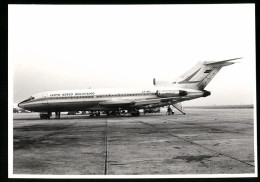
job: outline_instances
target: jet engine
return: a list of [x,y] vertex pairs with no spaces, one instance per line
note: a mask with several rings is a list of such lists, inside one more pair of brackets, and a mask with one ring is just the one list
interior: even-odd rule
[[168,97],[175,97],[186,96],[188,94],[187,91],[181,90],[157,90],[156,95],[159,97],[165,98]]

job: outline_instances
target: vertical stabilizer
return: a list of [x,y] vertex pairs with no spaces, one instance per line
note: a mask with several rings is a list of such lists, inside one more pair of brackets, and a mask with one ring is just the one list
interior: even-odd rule
[[186,88],[196,89],[203,90],[214,77],[219,71],[222,67],[230,65],[236,63],[234,62],[230,62],[230,61],[238,59],[242,59],[240,58],[236,58],[234,59],[227,60],[221,61],[213,61],[199,62],[193,67],[188,71],[184,73],[184,74],[177,78],[178,79],[170,84],[174,85],[178,85],[179,87]]

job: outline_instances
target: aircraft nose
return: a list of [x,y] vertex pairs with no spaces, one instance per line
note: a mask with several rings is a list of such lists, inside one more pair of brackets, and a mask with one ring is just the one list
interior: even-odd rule
[[23,105],[21,101],[18,105],[18,107],[23,108]]

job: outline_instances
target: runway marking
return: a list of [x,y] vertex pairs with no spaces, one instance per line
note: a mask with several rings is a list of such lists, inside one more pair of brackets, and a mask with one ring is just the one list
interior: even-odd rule
[[[190,140],[188,140],[173,134],[168,132],[165,132],[168,134],[174,137],[184,141],[190,143],[194,145],[196,145],[203,148],[208,150],[218,155],[221,155],[237,161],[250,166],[252,167],[256,167],[253,165],[248,163],[236,158],[220,152],[214,150],[206,147]],[[152,124],[143,122],[144,121],[138,121],[141,123],[145,125],[147,125],[154,128],[158,131],[161,129],[157,127]]]
[[[225,130],[212,127],[205,126],[197,124],[189,123],[190,124],[181,122],[179,122],[185,125],[190,125],[188,126],[193,125],[195,125],[199,127],[207,128],[212,130],[223,131],[232,133],[236,133],[245,135],[250,136],[255,136],[253,135],[241,132],[228,130]],[[162,120],[173,121],[171,120],[166,118],[162,118]]]
[[108,155],[107,142],[108,128],[108,121],[106,118],[105,123],[105,164],[104,175],[107,175],[108,161]]

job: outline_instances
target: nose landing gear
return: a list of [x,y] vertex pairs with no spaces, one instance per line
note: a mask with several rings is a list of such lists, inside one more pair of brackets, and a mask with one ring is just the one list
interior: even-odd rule
[[[52,117],[52,112],[41,112],[40,115],[40,119],[50,119],[51,115]],[[60,119],[60,112],[55,112],[55,117],[56,119]]]
[[56,119],[60,119],[60,112],[55,112],[55,117]]
[[40,119],[50,119],[50,118],[52,114],[51,112],[41,112],[40,115]]

